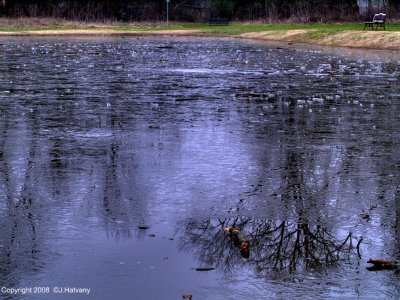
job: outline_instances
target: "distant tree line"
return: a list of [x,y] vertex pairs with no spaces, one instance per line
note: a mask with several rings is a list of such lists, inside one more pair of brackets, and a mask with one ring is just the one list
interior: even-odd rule
[[[203,21],[212,16],[227,17],[233,20],[289,21],[300,22],[321,22],[358,20],[360,17],[358,4],[357,0],[170,0],[170,19],[180,21]],[[129,22],[151,20],[156,21],[165,19],[166,11],[166,0],[32,0],[0,0],[0,15],[10,17],[49,17],[88,21],[125,21]],[[387,0],[381,11],[390,11],[391,17],[398,17],[400,8],[400,0]],[[368,0],[368,3],[373,3],[373,0]]]

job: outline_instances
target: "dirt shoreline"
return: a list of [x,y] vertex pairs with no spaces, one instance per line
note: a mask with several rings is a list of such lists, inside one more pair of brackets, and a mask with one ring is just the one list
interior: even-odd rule
[[324,46],[346,47],[383,50],[400,51],[400,32],[374,31],[344,31],[322,35],[318,37],[313,37],[313,30],[290,30],[285,32],[279,31],[269,31],[257,33],[245,33],[240,35],[241,37],[265,40],[283,41],[292,42],[314,44]]
[[98,28],[96,29],[78,29],[44,30],[32,30],[15,32],[9,31],[0,31],[0,37],[13,36],[69,36],[73,35],[96,36],[119,35],[124,36],[147,36],[151,35],[156,36],[194,36],[217,37],[228,37],[252,39],[313,44],[324,46],[346,47],[383,50],[400,51],[400,32],[376,31],[361,31],[351,30],[328,33],[319,33],[318,31],[310,29],[269,31],[257,32],[249,32],[235,35],[217,34],[201,30],[150,30],[146,31],[140,30],[122,30]]

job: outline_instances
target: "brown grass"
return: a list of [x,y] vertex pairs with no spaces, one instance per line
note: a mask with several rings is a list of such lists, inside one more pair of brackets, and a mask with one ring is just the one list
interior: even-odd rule
[[247,33],[241,34],[237,37],[239,37],[254,39],[268,40],[285,41],[296,41],[299,39],[304,38],[304,36],[311,30],[307,30],[299,29],[300,30],[276,31],[254,32]]
[[68,21],[63,19],[55,18],[28,18],[24,17],[22,18],[0,18],[0,26],[8,26],[14,28],[32,27],[49,26],[80,26],[84,24],[83,22],[72,21]]
[[0,36],[42,36],[73,35],[134,35],[157,35],[180,36],[190,36],[200,32],[201,31],[195,30],[160,30],[138,31],[133,30],[129,31],[121,31],[112,29],[100,28],[94,29],[84,29],[50,30],[38,30],[20,31],[16,32],[12,31],[8,31],[0,32]]
[[19,18],[8,18],[0,17],[0,27],[24,28],[45,27],[63,26],[64,27],[85,27],[92,26],[98,28],[114,26],[118,25],[147,26],[151,26],[151,27],[163,25],[165,22],[148,21],[138,22],[132,22],[128,23],[124,22],[118,22],[109,20],[105,20],[102,22],[89,22],[69,20],[58,18],[23,17]]
[[317,42],[323,45],[338,46],[354,47],[363,48],[384,49],[389,50],[400,50],[400,32],[364,31],[366,32],[352,31],[346,31],[327,36],[318,41]]
[[289,30],[287,31],[273,31],[241,34],[239,37],[246,38],[264,40],[269,40],[306,43],[329,46],[338,46],[360,48],[367,48],[400,51],[400,32],[374,31],[359,31],[351,30],[333,33],[324,34],[319,37],[315,37],[311,34],[314,30]]

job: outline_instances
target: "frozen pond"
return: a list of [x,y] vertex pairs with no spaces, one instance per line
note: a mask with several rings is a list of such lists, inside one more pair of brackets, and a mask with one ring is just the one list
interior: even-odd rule
[[[1,38],[0,45],[0,272],[1,298],[11,299],[181,299],[181,294],[192,293],[194,299],[387,299],[400,298],[399,271],[393,270],[376,272],[367,270],[369,257],[400,259],[400,85],[400,56],[393,53],[301,48],[290,45],[224,39],[116,37],[115,38]],[[250,243],[250,256],[246,260],[222,229],[232,225],[245,234]],[[90,288],[90,294],[72,294],[72,288]],[[11,288],[18,289],[18,295],[11,295]]]

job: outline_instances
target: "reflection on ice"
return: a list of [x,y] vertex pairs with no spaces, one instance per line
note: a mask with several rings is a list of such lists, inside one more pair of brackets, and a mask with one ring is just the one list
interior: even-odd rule
[[[296,297],[326,297],[375,298],[399,295],[396,275],[391,273],[369,274],[364,272],[364,258],[370,255],[398,259],[400,134],[399,113],[399,59],[393,53],[379,58],[360,52],[344,55],[345,50],[310,50],[283,45],[231,40],[141,38],[5,38],[0,45],[0,129],[0,201],[0,285],[19,286],[23,283],[59,284],[52,274],[64,274],[63,282],[81,282],[97,288],[96,299],[105,299],[117,289],[128,298],[135,291],[138,297],[147,299],[174,298],[182,293],[171,275],[179,272],[179,278],[205,299],[225,298],[242,299],[250,295]],[[253,242],[253,255],[245,263],[220,228],[221,224],[239,226]],[[221,277],[219,272],[194,276],[190,270],[201,262],[230,271],[231,277]],[[137,231],[140,223],[149,226],[149,233]],[[145,286],[149,279],[159,288],[159,292]],[[361,235],[363,240],[359,247],[362,258],[358,259],[357,244]],[[176,239],[186,253],[177,251]],[[172,236],[176,224],[179,230]]]
[[112,131],[108,130],[96,129],[92,129],[86,132],[73,132],[72,134],[76,136],[78,138],[105,138],[110,137],[113,135]]
[[214,69],[196,68],[192,68],[188,69],[176,68],[178,69],[169,69],[165,71],[169,72],[186,73],[190,73],[209,74],[222,74],[220,75],[226,74],[233,73],[236,71],[234,70]]
[[[323,269],[342,260],[355,259],[360,255],[360,245],[363,238],[354,238],[350,232],[340,239],[336,238],[324,227],[319,224],[312,225],[306,220],[300,218],[299,223],[292,223],[284,221],[259,220],[249,218],[240,217],[203,221],[191,219],[186,221],[179,225],[179,230],[182,234],[180,241],[180,247],[187,251],[194,251],[202,265],[220,268],[227,274],[241,272],[240,267],[254,268],[256,272],[268,276],[273,276],[281,272],[287,273],[307,269]],[[228,235],[223,233],[222,229],[227,226],[232,226],[242,234],[250,244],[250,254],[247,260],[243,261],[239,252]]]

